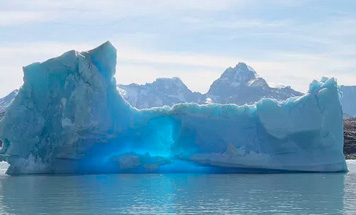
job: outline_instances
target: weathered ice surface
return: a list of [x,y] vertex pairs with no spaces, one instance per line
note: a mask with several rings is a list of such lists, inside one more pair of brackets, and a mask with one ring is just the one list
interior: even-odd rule
[[263,99],[254,105],[246,106],[210,104],[212,105],[180,104],[174,106],[139,110],[130,106],[117,91],[114,75],[116,63],[116,49],[108,42],[89,52],[70,51],[57,58],[41,63],[34,63],[24,68],[24,83],[0,123],[0,138],[4,144],[0,152],[0,157],[10,164],[7,174],[52,173],[56,174],[69,173],[73,174],[127,172],[141,173],[150,172],[242,172],[299,171],[338,172],[347,170],[343,152],[343,129],[342,114],[336,82],[333,78],[313,82],[307,94],[281,102],[270,99]]

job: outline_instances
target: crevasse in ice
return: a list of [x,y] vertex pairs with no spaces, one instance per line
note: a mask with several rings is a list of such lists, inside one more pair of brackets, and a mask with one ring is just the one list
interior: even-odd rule
[[242,106],[210,104],[206,105],[188,104],[179,104],[174,106],[139,110],[130,106],[118,93],[114,77],[117,57],[116,50],[109,41],[97,48],[86,52],[69,51],[61,56],[42,63],[34,63],[24,68],[24,83],[15,99],[0,122],[0,138],[4,144],[0,152],[1,159],[10,163],[7,174],[51,173],[56,174],[111,173],[130,172],[134,173],[157,172],[259,172],[282,171],[307,171],[338,172],[347,170],[343,152],[343,135],[342,112],[339,100],[337,84],[333,78],[312,82],[308,93],[300,97],[295,97],[282,102],[270,99],[263,99],[255,104]]

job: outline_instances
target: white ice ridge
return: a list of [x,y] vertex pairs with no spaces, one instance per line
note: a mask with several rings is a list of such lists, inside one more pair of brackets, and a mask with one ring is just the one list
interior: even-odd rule
[[15,99],[0,122],[0,138],[4,144],[0,153],[1,160],[7,161],[10,165],[7,174],[47,173],[52,174],[118,173],[125,172],[143,173],[148,172],[259,172],[290,171],[323,172],[342,172],[347,170],[343,152],[343,132],[342,111],[339,100],[338,87],[334,78],[311,82],[309,93],[303,96],[292,98],[282,102],[270,99],[264,99],[253,105],[246,106],[209,104],[179,104],[174,106],[139,110],[130,106],[118,93],[114,76],[117,56],[116,50],[109,41],[97,48],[86,52],[68,51],[61,56],[42,63],[34,63],[24,68],[24,83]]

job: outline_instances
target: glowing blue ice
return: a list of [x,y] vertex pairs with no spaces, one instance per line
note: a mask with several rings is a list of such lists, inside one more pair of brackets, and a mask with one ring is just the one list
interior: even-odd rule
[[172,107],[157,108],[138,110],[130,106],[117,91],[114,76],[116,63],[116,49],[108,42],[95,49],[87,52],[69,51],[61,56],[42,63],[34,63],[24,68],[24,84],[0,123],[0,138],[4,143],[0,157],[10,164],[7,174],[50,173],[76,173],[151,172],[227,172],[294,171],[319,171],[328,172],[347,171],[343,151],[343,135],[342,112],[339,100],[336,81],[332,79],[324,79],[320,82],[315,81],[311,84],[309,93],[301,97],[295,97],[283,102],[269,99],[264,99],[252,106],[179,104]]

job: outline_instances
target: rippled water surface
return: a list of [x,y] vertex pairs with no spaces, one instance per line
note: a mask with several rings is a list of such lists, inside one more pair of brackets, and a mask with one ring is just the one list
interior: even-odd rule
[[[257,175],[231,174],[217,174],[213,175],[203,174],[149,174],[141,175],[137,174],[68,176],[20,176],[14,177],[0,174],[0,214],[171,214],[287,214],[356,214],[356,161],[348,161],[350,172],[346,174],[261,174]],[[0,164],[1,171],[5,171],[5,164]]]

